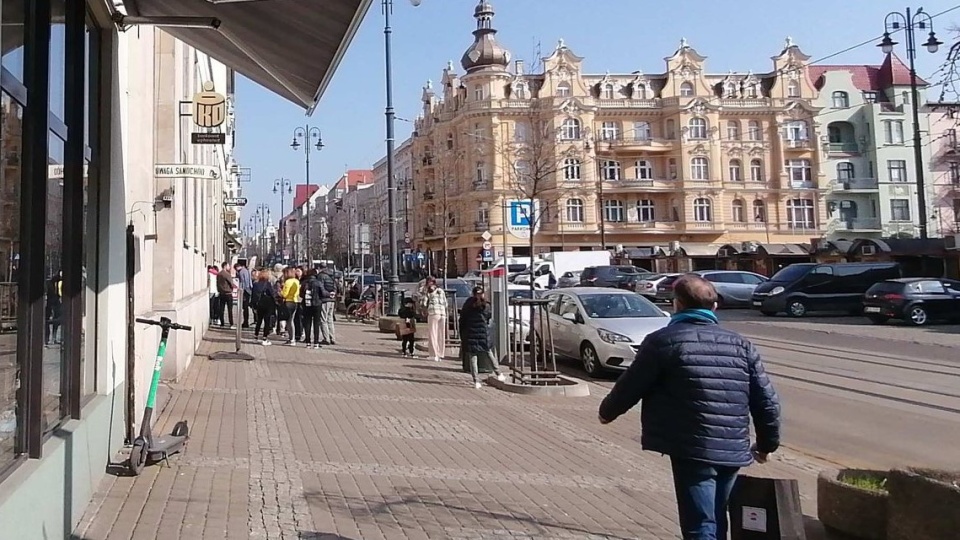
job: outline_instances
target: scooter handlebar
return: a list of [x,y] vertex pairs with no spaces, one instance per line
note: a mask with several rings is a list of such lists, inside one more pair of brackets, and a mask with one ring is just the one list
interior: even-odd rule
[[156,326],[166,327],[172,330],[179,330],[192,331],[192,326],[183,325],[167,320],[163,320],[159,321],[142,318],[137,318],[134,320],[138,323]]

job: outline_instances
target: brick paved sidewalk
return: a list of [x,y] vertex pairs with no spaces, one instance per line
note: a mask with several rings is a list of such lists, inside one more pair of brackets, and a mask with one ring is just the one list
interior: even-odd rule
[[[208,354],[233,346],[227,335],[212,331],[183,380],[171,387],[172,398],[161,415],[157,431],[166,433],[178,419],[189,420],[192,438],[185,453],[170,460],[172,467],[151,466],[139,477],[110,477],[99,489],[76,533],[75,539],[247,539],[341,538],[354,540],[420,538],[482,539],[495,538],[593,539],[614,538],[677,538],[674,503],[667,459],[640,451],[637,413],[608,426],[598,425],[595,413],[603,390],[595,386],[589,398],[532,398],[505,394],[491,388],[473,389],[458,363],[399,358],[397,342],[370,326],[339,324],[340,344],[318,351],[282,346],[245,345],[255,361],[210,360]],[[814,475],[820,465],[788,454],[779,461],[748,472],[801,479],[805,513],[815,513]]]

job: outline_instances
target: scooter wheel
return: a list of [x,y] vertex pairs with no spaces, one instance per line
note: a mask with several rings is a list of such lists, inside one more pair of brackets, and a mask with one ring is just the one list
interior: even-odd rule
[[145,466],[148,458],[148,453],[146,447],[146,441],[142,438],[138,437],[134,442],[131,448],[128,463],[128,469],[133,475],[137,476],[141,473]]
[[172,431],[172,435],[178,437],[188,437],[188,428],[187,421],[183,420],[176,423]]

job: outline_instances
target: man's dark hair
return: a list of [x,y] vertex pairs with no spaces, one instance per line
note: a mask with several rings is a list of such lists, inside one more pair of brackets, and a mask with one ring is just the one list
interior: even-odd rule
[[685,274],[677,279],[673,285],[674,296],[681,306],[686,309],[713,309],[718,299],[718,296],[714,286],[711,282],[696,274]]
[[231,262],[224,262],[222,266],[225,267],[231,264],[229,263]]

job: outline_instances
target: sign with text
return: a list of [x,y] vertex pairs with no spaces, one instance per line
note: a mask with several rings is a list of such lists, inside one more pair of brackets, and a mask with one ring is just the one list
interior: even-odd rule
[[512,235],[518,238],[529,238],[531,233],[531,223],[534,223],[534,234],[539,227],[539,223],[536,217],[537,208],[538,206],[536,200],[526,199],[521,200],[513,200],[507,201],[508,221],[508,232]]
[[221,178],[221,173],[219,167],[207,165],[164,164],[155,164],[155,178],[178,178],[183,177],[210,180],[215,180]]
[[[64,171],[64,165],[60,164],[53,165],[48,165],[48,179],[54,179],[63,180],[65,176]],[[83,176],[86,178],[88,175],[88,171],[89,167],[85,164],[83,167]]]
[[237,197],[233,198],[224,198],[224,205],[228,207],[244,207],[247,203],[247,199],[242,197]]
[[213,128],[221,126],[225,122],[227,109],[225,96],[214,91],[215,85],[210,81],[203,82],[203,91],[195,94],[193,98],[192,113],[194,122],[198,127],[205,128]]
[[191,143],[197,145],[222,145],[226,143],[226,134],[221,132],[193,132],[191,135]]

